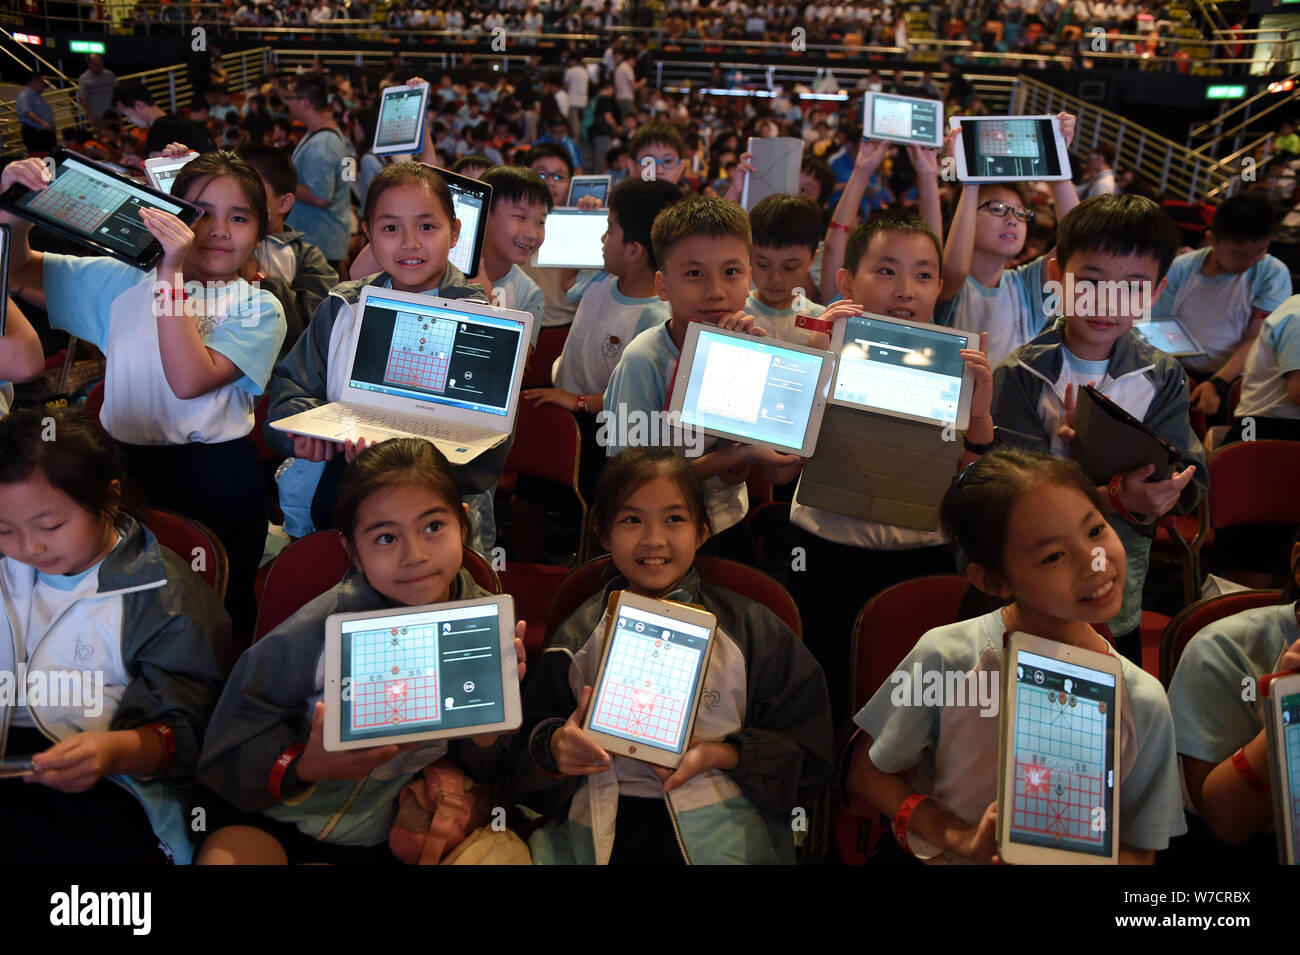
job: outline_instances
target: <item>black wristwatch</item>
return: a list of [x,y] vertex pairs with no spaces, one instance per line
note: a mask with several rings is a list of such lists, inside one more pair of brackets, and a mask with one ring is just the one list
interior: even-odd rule
[[984,444],[976,444],[970,441],[964,432],[963,435],[963,446],[965,450],[971,453],[981,455],[985,454],[992,450],[998,442],[998,428],[995,426],[993,430],[993,440]]
[[1226,381],[1215,374],[1209,380],[1212,385],[1215,389],[1220,399],[1226,398],[1231,388],[1231,382]]

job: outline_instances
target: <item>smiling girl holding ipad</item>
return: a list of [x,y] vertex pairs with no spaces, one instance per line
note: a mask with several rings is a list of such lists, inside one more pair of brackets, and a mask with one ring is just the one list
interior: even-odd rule
[[[30,223],[3,213],[12,230],[11,279],[20,286],[46,292],[51,325],[97,345],[107,357],[102,424],[121,447],[125,469],[143,488],[152,505],[173,509],[204,523],[222,540],[231,563],[227,603],[238,639],[250,635],[255,613],[252,584],[265,543],[267,520],[266,498],[256,449],[250,440],[256,400],[266,386],[287,325],[277,299],[241,276],[267,227],[266,195],[258,175],[242,160],[230,153],[207,153],[187,164],[174,180],[173,195],[201,207],[205,213],[192,229],[168,212],[144,207],[139,217],[165,250],[158,268],[148,273],[106,257],[83,258],[32,251],[28,243]],[[24,160],[5,167],[0,184],[5,189],[17,182],[37,192],[50,184],[41,160]],[[174,143],[166,154],[180,157],[189,149]]]

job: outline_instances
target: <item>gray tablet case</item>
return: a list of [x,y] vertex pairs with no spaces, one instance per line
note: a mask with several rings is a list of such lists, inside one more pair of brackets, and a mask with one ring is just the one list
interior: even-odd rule
[[797,195],[799,190],[799,176],[802,163],[804,143],[801,139],[789,137],[763,138],[751,137],[748,141],[747,149],[752,155],[752,161],[756,171],[748,175],[742,198],[742,204],[748,213],[762,200],[772,194]]
[[1070,456],[1081,465],[1090,479],[1097,485],[1108,484],[1115,474],[1131,472],[1148,464],[1155,465],[1155,470],[1149,480],[1156,481],[1167,480],[1173,467],[1181,458],[1178,449],[1162,436],[1132,416],[1091,385],[1080,389],[1075,416],[1076,439],[1070,444]]

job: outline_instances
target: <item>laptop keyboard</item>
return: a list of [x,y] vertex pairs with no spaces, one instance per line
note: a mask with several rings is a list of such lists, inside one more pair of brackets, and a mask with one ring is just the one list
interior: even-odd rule
[[961,379],[951,379],[946,383],[935,383],[933,376],[924,376],[913,370],[876,362],[847,362],[841,366],[838,377],[835,398],[923,417],[954,421],[960,394]]
[[356,428],[412,434],[450,442],[463,443],[477,436],[461,428],[453,428],[433,421],[426,417],[389,412],[359,411],[342,405],[337,408],[328,410],[321,409],[316,412],[317,420],[336,424],[343,428]]

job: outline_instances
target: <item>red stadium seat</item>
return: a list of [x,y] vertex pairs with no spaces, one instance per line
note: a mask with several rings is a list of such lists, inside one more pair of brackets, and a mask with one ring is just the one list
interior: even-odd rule
[[102,424],[100,417],[105,397],[104,381],[100,380],[87,395],[83,410],[87,416]]
[[555,361],[562,351],[571,326],[567,326],[547,327],[540,331],[536,346],[526,368],[522,384],[522,388],[553,387],[552,369]]
[[194,569],[215,591],[218,599],[224,601],[228,583],[229,570],[227,554],[220,540],[202,523],[173,511],[152,507],[144,514],[144,522],[161,544],[171,550]]

